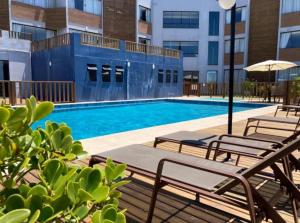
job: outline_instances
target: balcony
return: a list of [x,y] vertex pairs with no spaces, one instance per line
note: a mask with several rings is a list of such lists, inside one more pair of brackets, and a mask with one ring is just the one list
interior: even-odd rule
[[289,13],[283,14],[281,16],[281,27],[300,26],[298,25],[300,25],[300,12],[293,12]]
[[140,20],[138,24],[138,29],[139,33],[145,34],[148,35],[152,35],[152,23],[147,22]]

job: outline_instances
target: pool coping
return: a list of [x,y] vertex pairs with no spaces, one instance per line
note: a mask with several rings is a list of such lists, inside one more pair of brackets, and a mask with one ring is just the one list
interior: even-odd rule
[[[134,130],[102,136],[85,139],[80,140],[88,154],[91,155],[129,145],[134,144],[141,144],[153,141],[155,137],[180,131],[196,131],[208,128],[222,125],[227,124],[227,114],[220,115],[211,117],[196,119],[193,120],[174,123]],[[235,112],[233,116],[233,122],[241,121],[254,116],[263,115],[267,114],[274,113],[277,105],[270,105],[270,106],[259,108],[255,108],[250,110]]]

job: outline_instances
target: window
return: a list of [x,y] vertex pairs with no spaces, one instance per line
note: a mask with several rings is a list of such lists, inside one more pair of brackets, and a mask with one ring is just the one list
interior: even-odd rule
[[68,0],[69,9],[70,8],[72,8],[89,13],[97,15],[101,15],[102,7],[101,0]]
[[180,50],[183,52],[183,56],[186,57],[197,57],[198,55],[198,51],[199,45],[198,41],[164,41],[163,43],[163,47],[173,49]]
[[44,28],[29,26],[21,24],[13,23],[13,25],[12,30],[16,32],[28,33],[32,34],[32,39],[33,41],[46,39],[55,36],[56,32],[52,30],[49,30]]
[[[236,23],[242,22],[246,21],[246,7],[240,7],[236,9]],[[231,12],[232,11],[228,10],[226,12],[226,24],[230,24],[231,22]]]
[[199,82],[199,71],[184,71],[184,79],[185,81],[189,81],[195,83]]
[[219,72],[215,71],[207,71],[207,83],[216,83],[217,81],[217,73]]
[[148,8],[141,6],[139,6],[140,16],[139,15],[139,20],[142,21],[150,23],[151,21],[151,10]]
[[209,41],[208,46],[208,65],[218,65],[218,63],[219,45],[218,41]]
[[164,79],[164,71],[161,69],[159,69],[158,72],[158,83],[163,83]]
[[[238,86],[245,81],[246,77],[246,74],[244,70],[240,69],[235,69],[234,72],[234,83],[237,87]],[[229,82],[229,70],[224,70],[224,82],[227,83]]]
[[199,28],[199,12],[197,11],[164,11],[163,14],[163,28]]
[[49,7],[49,5],[51,2],[51,0],[16,0],[14,1],[20,2],[22,3],[31,5],[45,8]]
[[119,82],[117,83],[123,82],[124,70],[125,69],[121,66],[116,66],[116,82]]
[[171,70],[166,70],[166,83],[171,83]]
[[178,83],[178,72],[179,71],[175,70],[173,72],[173,83]]
[[209,35],[212,36],[218,36],[219,34],[219,12],[209,12]]
[[139,37],[139,43],[147,45],[150,45],[151,44],[151,40],[146,38]]
[[[235,53],[239,53],[244,52],[244,47],[245,43],[244,42],[244,38],[238,38],[240,39],[235,39]],[[225,53],[230,53],[230,40],[226,40],[225,43]]]
[[289,32],[281,33],[280,40],[280,48],[300,48],[300,31],[296,31],[294,32]]
[[103,65],[102,68],[102,81],[105,82],[110,82],[111,80],[110,75],[111,77],[111,67],[108,65]]
[[300,10],[300,0],[282,0],[282,14],[294,12],[299,12]]
[[88,80],[92,82],[96,82],[97,80],[97,66],[94,64],[88,64],[87,66]]
[[[0,60],[0,80],[10,80],[9,69],[9,61],[7,60]],[[5,84],[0,84],[0,96],[3,97],[8,97],[9,95],[8,89],[9,89],[8,83],[3,83]]]

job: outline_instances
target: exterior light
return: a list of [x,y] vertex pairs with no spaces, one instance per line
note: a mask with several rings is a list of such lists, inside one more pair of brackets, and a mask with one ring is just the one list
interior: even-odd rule
[[130,67],[131,65],[131,64],[128,60],[127,62],[127,67]]
[[152,70],[155,70],[155,64],[152,64]]
[[226,9],[224,10],[228,10],[230,9],[235,5],[236,1],[237,0],[218,0],[218,2],[221,8]]

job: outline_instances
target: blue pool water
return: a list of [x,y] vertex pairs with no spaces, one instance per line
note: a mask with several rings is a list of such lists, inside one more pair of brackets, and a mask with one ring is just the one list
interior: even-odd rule
[[[219,115],[227,113],[227,102],[201,101],[165,100],[150,100],[148,101],[140,101],[134,102],[83,104],[79,105],[78,104],[57,106],[53,114],[35,124],[33,127],[41,126],[44,127],[44,121],[49,120],[60,123],[65,122],[71,127],[74,138],[78,140],[88,138],[132,130],[172,123]],[[235,103],[234,112],[247,110],[267,106],[260,104]]]

